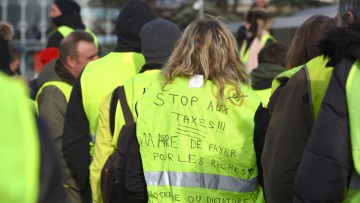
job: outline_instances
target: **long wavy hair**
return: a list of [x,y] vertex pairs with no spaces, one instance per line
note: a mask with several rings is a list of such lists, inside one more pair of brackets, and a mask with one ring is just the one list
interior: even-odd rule
[[218,18],[208,16],[204,19],[198,19],[189,24],[184,33],[177,46],[170,57],[162,72],[164,78],[163,88],[177,77],[184,77],[189,78],[195,75],[204,75],[204,79],[213,81],[213,82],[217,88],[216,98],[220,104],[224,104],[225,100],[224,92],[226,84],[232,85],[235,89],[238,99],[241,93],[238,83],[247,84],[249,80],[243,64],[240,60],[237,43],[233,35],[226,25]]

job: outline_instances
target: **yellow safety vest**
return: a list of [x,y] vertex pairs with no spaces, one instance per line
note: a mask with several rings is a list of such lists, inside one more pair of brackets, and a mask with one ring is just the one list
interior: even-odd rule
[[275,91],[278,87],[279,88],[282,83],[282,79],[284,78],[288,80],[290,78],[302,68],[303,68],[303,65],[299,66],[298,66],[291,69],[283,72],[281,73],[273,79],[272,83],[271,92],[271,96]]
[[[240,53],[240,58],[243,63],[246,63],[248,61],[249,53],[249,49],[246,49],[247,45],[247,43],[245,40],[241,48]],[[276,41],[274,37],[270,34],[265,34],[267,35],[264,35],[261,41],[261,46],[264,47],[269,39],[275,42]]]
[[[126,95],[126,99],[135,121],[135,123],[137,119],[136,108],[136,103],[138,100],[144,93],[146,87],[159,76],[160,70],[156,69],[154,70],[150,70],[143,72],[145,73],[135,75],[135,76],[128,80],[124,82],[124,87]],[[115,121],[117,124],[115,127],[114,131],[113,140],[113,145],[116,149],[117,145],[117,142],[120,131],[125,122],[121,106],[119,100],[117,103]]]
[[[159,76],[160,70],[148,70],[141,74],[138,74],[126,81],[125,80],[124,86],[126,97],[126,99],[135,121],[136,121],[137,117],[135,107],[137,101],[144,93],[145,88],[153,81]],[[115,118],[114,133],[112,137],[112,145],[116,150],[120,131],[122,126],[125,124],[124,118],[120,102],[117,103]],[[100,178],[100,174],[96,173],[91,173],[90,180],[91,185],[93,202],[102,202],[102,196],[99,182]],[[100,112],[106,111],[104,112],[109,115],[109,108],[104,109],[100,108]],[[110,104],[111,97],[105,97],[109,100],[103,101],[104,103]],[[93,164],[99,162],[99,160],[94,159]],[[99,148],[103,151],[105,149]]]
[[0,102],[0,121],[1,125],[0,160],[1,165],[0,170],[0,198],[1,202],[12,203],[33,203],[38,201],[40,180],[40,148],[37,127],[36,129],[35,114],[30,103],[24,86],[21,84],[0,73],[0,92],[2,96]]
[[38,113],[38,98],[44,89],[49,86],[54,86],[58,88],[63,94],[65,98],[67,103],[69,102],[70,94],[71,96],[72,86],[65,82],[59,81],[49,81],[51,82],[47,82],[42,85],[37,94],[35,100],[35,106]]
[[320,110],[321,104],[325,95],[327,88],[329,84],[333,69],[333,67],[326,67],[327,63],[329,62],[330,58],[321,56],[315,58],[308,62],[305,66],[305,70],[307,78],[309,85],[308,84],[309,90],[309,95],[311,95],[311,105],[313,118],[313,122],[317,121],[318,114]]
[[333,69],[333,67],[325,67],[329,61],[331,59],[322,55],[317,57],[316,57],[308,62],[303,66],[300,66],[284,72],[275,78],[272,84],[272,91],[274,91],[281,85],[280,78],[283,77],[292,77],[296,73],[304,66],[305,74],[307,79],[311,104],[310,106],[313,117],[313,122],[315,122],[317,118],[323,99],[327,89],[328,84],[329,84]]
[[208,80],[202,88],[189,88],[188,79],[182,78],[176,78],[172,83],[166,86],[163,92],[162,81],[157,80],[147,88],[145,93],[138,101],[137,138],[140,146],[140,150],[149,198],[149,202],[264,202],[262,190],[257,181],[258,172],[253,142],[254,124],[253,120],[255,112],[261,102],[249,86],[239,85],[243,93],[241,98],[235,98],[233,87],[227,86],[225,93],[227,100],[224,106],[219,106],[215,97],[216,89],[214,83]]
[[348,110],[349,118],[349,123],[351,143],[352,154],[355,170],[350,180],[350,184],[344,202],[353,202],[355,203],[360,202],[360,152],[360,125],[359,127],[360,119],[360,111],[359,104],[360,98],[358,93],[360,86],[360,61],[356,60],[351,69],[346,82],[346,94],[347,104],[349,111]]
[[128,79],[138,73],[145,62],[143,55],[139,53],[131,52],[112,52],[97,60],[88,63],[82,74],[80,79],[82,96],[83,107],[86,115],[89,122],[90,132],[92,142],[90,144],[90,155],[93,155],[93,149],[94,151],[93,143],[95,143],[95,134],[98,125],[99,109],[102,99],[117,87],[122,85]]
[[[66,26],[63,25],[63,26],[58,27],[56,30],[64,37],[68,36],[68,35],[74,31],[76,30],[70,27]],[[87,28],[84,30],[91,35],[93,37],[95,45],[98,47],[99,47],[98,40],[97,36],[89,29]]]
[[254,90],[260,99],[263,105],[264,103],[264,106],[267,106],[271,95],[271,88],[267,88],[267,89],[258,90]]

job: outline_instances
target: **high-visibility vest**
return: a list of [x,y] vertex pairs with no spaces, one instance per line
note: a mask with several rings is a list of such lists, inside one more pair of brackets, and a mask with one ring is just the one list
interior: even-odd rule
[[33,203],[38,201],[40,182],[40,147],[38,133],[35,120],[35,113],[28,99],[25,87],[21,84],[0,73],[0,92],[2,96],[0,102],[0,121],[1,125],[0,160],[1,165],[0,170],[0,198],[1,202],[14,203]]
[[99,109],[102,99],[117,87],[122,85],[128,79],[138,73],[145,62],[145,60],[142,54],[133,52],[112,52],[97,60],[89,62],[85,69],[83,71],[80,79],[82,96],[83,107],[89,123],[89,129],[91,138],[90,147],[90,154],[93,155],[94,151],[95,135],[98,125]]
[[308,84],[308,88],[311,104],[310,102],[310,106],[313,118],[313,122],[315,122],[317,118],[323,99],[327,89],[328,84],[329,84],[333,69],[333,67],[327,67],[327,64],[329,61],[331,59],[322,55],[317,57],[316,57],[308,62],[303,66],[297,67],[284,72],[275,78],[272,84],[272,91],[274,91],[280,86],[282,77],[286,77],[290,78],[302,68],[304,68],[306,77]]
[[[249,53],[249,49],[246,49],[247,45],[247,43],[245,40],[241,48],[240,53],[240,58],[242,62],[246,64],[247,60],[248,62]],[[261,41],[261,45],[263,48],[266,44],[268,40],[276,41],[275,39],[271,34],[267,33],[267,34],[263,36]]]
[[268,89],[254,90],[258,96],[261,100],[261,102],[265,105],[263,106],[267,106],[268,103],[271,95],[271,88],[266,88]]
[[[135,121],[135,123],[137,119],[136,108],[136,103],[139,98],[143,95],[146,87],[159,76],[160,72],[160,70],[156,69],[152,70],[148,70],[141,74],[138,74],[126,81],[125,80],[124,87],[126,95],[126,99]],[[117,102],[116,114],[115,119],[116,124],[117,124],[114,129],[113,141],[113,145],[116,149],[117,145],[117,141],[120,131],[122,127],[125,123],[124,117],[121,111],[122,109],[120,103],[121,102]]]
[[288,80],[290,78],[302,68],[303,68],[304,65],[300,65],[302,66],[298,66],[286,71],[285,71],[281,73],[273,79],[272,84],[271,91],[271,95],[273,94],[278,87],[280,87],[283,82],[281,82],[285,79]]
[[318,114],[320,110],[321,104],[325,95],[327,88],[329,84],[333,69],[333,67],[327,67],[327,63],[329,62],[330,58],[321,56],[319,56],[308,62],[305,66],[305,71],[308,83],[309,90],[309,94],[311,97],[311,107],[313,118],[313,122],[317,121]]
[[[69,36],[68,35],[74,31],[76,30],[70,27],[66,26],[63,26],[65,25],[59,27],[54,31],[58,31],[63,37]],[[97,36],[89,29],[87,28],[84,30],[88,33],[93,37],[95,45],[98,47],[99,47],[98,40]]]
[[[135,121],[136,121],[137,117],[135,107],[137,101],[144,93],[145,88],[153,81],[159,76],[160,70],[154,69],[156,70],[148,70],[140,74],[138,74],[126,81],[125,80],[124,86],[126,97],[126,101],[128,104]],[[114,123],[115,121],[114,129],[114,133],[112,137],[112,145],[116,150],[120,131],[125,122],[120,102],[117,102],[117,106],[116,109]],[[100,186],[100,173],[90,173],[90,179],[92,194],[92,198],[93,202],[102,202],[102,196]],[[100,108],[99,110],[101,113],[105,112],[105,114],[109,114],[109,108],[108,107],[104,108]],[[91,170],[95,164],[100,165],[98,164],[99,160],[94,159],[91,166],[90,165]],[[107,100],[104,99],[103,102],[106,104],[110,104],[111,97],[106,97]],[[103,152],[105,150],[102,145],[98,145],[99,149]],[[109,127],[110,125],[105,126],[98,126],[100,127]]]
[[160,80],[155,81],[146,89],[145,93],[138,101],[137,139],[139,143],[145,178],[150,202],[264,202],[262,190],[257,181],[258,172],[253,142],[254,124],[253,119],[260,102],[254,91],[249,87],[240,84],[242,94],[240,98],[235,97],[235,89],[228,85],[224,92],[227,99],[224,105],[220,106],[214,96],[217,90],[213,82],[207,81],[202,88],[189,88],[188,79],[182,78],[176,78],[173,82],[163,88]]
[[360,202],[360,151],[360,128],[359,124],[360,120],[360,108],[359,104],[360,98],[358,93],[360,86],[360,61],[356,60],[351,69],[346,82],[346,97],[348,109],[349,119],[350,138],[351,142],[352,155],[355,169],[352,175],[347,193],[344,202],[351,202],[355,203]]
[[41,86],[41,87],[37,93],[35,100],[36,101],[35,104],[37,112],[38,110],[38,99],[40,95],[45,88],[49,86],[54,86],[58,88],[63,94],[65,98],[67,103],[69,102],[70,94],[71,96],[72,86],[65,82],[59,81],[50,81],[45,83]]

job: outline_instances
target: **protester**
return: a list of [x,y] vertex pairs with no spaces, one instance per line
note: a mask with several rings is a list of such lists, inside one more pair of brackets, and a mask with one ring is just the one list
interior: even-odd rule
[[250,74],[252,88],[253,88],[261,100],[266,107],[271,95],[271,87],[273,79],[281,73],[285,71],[285,58],[288,50],[285,46],[280,43],[276,42],[265,46],[259,53],[258,58],[259,65]]
[[59,47],[61,40],[75,30],[84,30],[88,32],[92,35],[97,46],[98,46],[97,37],[93,32],[86,28],[82,21],[80,13],[81,9],[76,1],[70,0],[55,0],[52,5],[49,15],[53,23],[57,28],[53,31],[52,31],[48,40],[47,47]]
[[[258,175],[253,140],[254,122],[254,115],[260,103],[258,98],[248,85],[249,78],[238,56],[238,47],[235,39],[226,25],[216,18],[210,17],[206,19],[199,19],[191,23],[186,29],[182,37],[158,79],[153,82],[138,101],[136,108],[138,113],[137,128],[137,134],[149,198],[149,202],[161,202],[170,200],[184,202],[195,200],[201,202],[205,201],[264,202],[262,191],[257,182]],[[161,192],[171,192],[171,196],[157,195]],[[219,152],[220,147],[228,152]]]
[[[249,73],[258,66],[258,54],[263,47],[268,44],[276,41],[274,37],[268,31],[271,24],[271,20],[270,15],[266,9],[258,7],[252,9],[247,13],[246,18],[245,31],[245,35],[241,34],[241,28],[239,28],[238,34],[246,37],[241,41],[243,42],[238,42],[241,47],[240,51],[240,55],[242,62],[246,64],[247,70]],[[239,35],[238,40],[241,40],[241,37]]]
[[43,82],[39,87],[41,87],[36,96],[36,100],[38,108],[39,118],[45,121],[47,125],[61,165],[62,176],[62,182],[66,185],[65,189],[67,197],[67,202],[81,202],[81,197],[78,193],[78,189],[69,169],[64,160],[63,156],[63,135],[64,117],[67,105],[74,82],[88,62],[89,62],[98,58],[98,50],[91,35],[84,31],[74,31],[62,40],[59,47],[60,53],[60,58],[49,65],[54,65],[50,70],[54,70],[53,74],[49,76],[48,80]]
[[[145,24],[140,31],[140,35],[142,51],[146,61],[139,74],[128,80],[124,84],[127,102],[133,111],[134,112],[136,100],[142,95],[144,90],[151,81],[155,79],[168,58],[171,54],[176,42],[181,37],[181,32],[177,25],[167,20],[159,18]],[[114,152],[117,146],[116,144],[119,137],[119,132],[124,122],[120,106],[114,115],[115,119],[116,129],[114,133],[111,132],[110,125],[109,112],[112,94],[110,94],[106,97],[105,97],[100,108],[99,123],[96,134],[97,137],[95,147],[94,159],[90,168],[90,177],[92,189],[93,202],[102,202],[102,198],[100,188],[100,173],[108,156]]]
[[[90,155],[92,156],[94,152],[93,145],[95,142],[96,137],[95,133],[97,128],[99,111],[100,104],[103,98],[119,85],[123,85],[124,81],[138,73],[144,63],[144,58],[141,52],[141,45],[139,35],[140,30],[144,24],[156,18],[155,14],[147,4],[142,1],[135,0],[127,2],[119,15],[116,25],[118,40],[117,46],[114,51],[99,59],[89,63],[75,83],[70,99],[65,116],[64,133],[64,149],[67,155],[66,160],[83,194],[87,196],[91,196],[87,193],[89,190],[89,166],[91,162]],[[89,140],[92,146],[90,150]]]
[[[324,52],[315,45],[325,36],[325,33],[336,27],[336,22],[332,18],[320,15],[316,15],[311,17],[302,24],[298,30],[293,40],[287,57],[297,62],[292,64],[298,67],[285,72],[278,76],[275,82],[279,81],[283,82],[271,97],[268,106],[272,114],[266,134],[264,147],[261,160],[263,168],[264,182],[265,186],[264,189],[267,202],[284,203],[292,202],[294,180],[297,170],[305,145],[317,116],[318,111],[330,77],[332,69],[327,63],[329,59],[320,54]],[[310,60],[308,63],[304,60]]]
[[2,96],[0,102],[0,109],[1,135],[0,150],[1,154],[0,159],[2,166],[0,169],[0,198],[2,202],[10,203],[31,202],[47,203],[48,202],[61,203],[65,202],[64,193],[60,180],[60,172],[56,161],[56,157],[47,134],[44,131],[43,125],[37,128],[34,112],[28,100],[28,95],[23,84],[0,72],[0,93]]
[[324,50],[324,54],[331,58],[330,62],[334,67],[330,82],[323,100],[318,118],[314,126],[309,140],[305,148],[296,177],[295,183],[294,202],[360,202],[359,181],[359,142],[358,138],[359,126],[359,102],[358,94],[359,86],[359,75],[360,25],[360,1],[340,0],[337,17],[338,24],[341,28],[329,32],[320,45]]

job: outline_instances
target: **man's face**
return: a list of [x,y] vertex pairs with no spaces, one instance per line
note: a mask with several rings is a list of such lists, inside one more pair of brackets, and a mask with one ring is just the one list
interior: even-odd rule
[[73,75],[77,78],[88,63],[89,62],[98,59],[98,49],[94,43],[85,41],[80,41],[78,44],[77,48],[78,54],[77,53],[77,58],[75,58],[73,68]]
[[54,18],[56,18],[62,15],[62,13],[58,7],[54,2],[51,7],[50,14],[49,12],[49,17],[53,19]]

